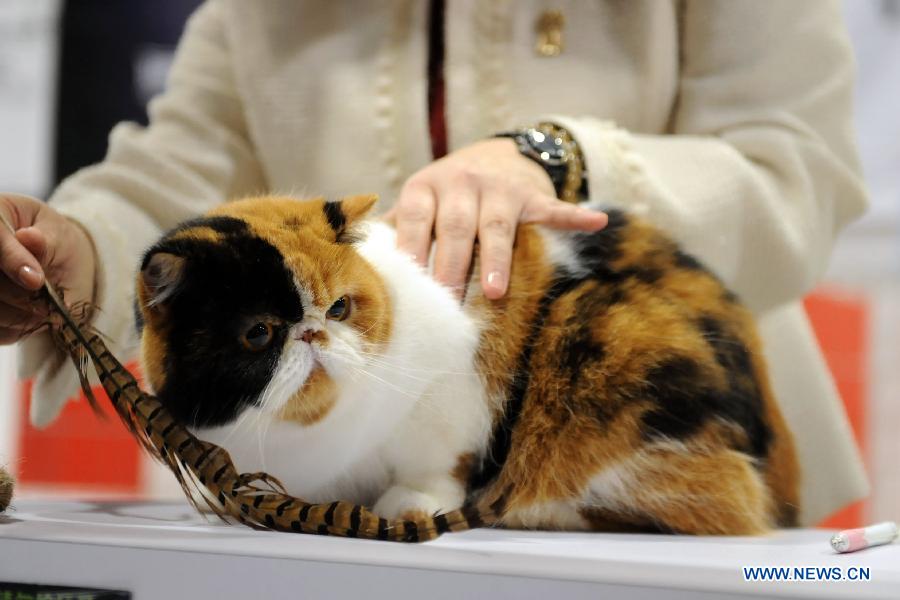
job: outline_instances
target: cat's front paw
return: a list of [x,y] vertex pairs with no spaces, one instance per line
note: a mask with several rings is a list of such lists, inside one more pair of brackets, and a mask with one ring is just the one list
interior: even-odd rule
[[379,516],[389,519],[418,520],[459,508],[461,502],[454,499],[444,498],[396,484],[387,490],[376,503],[373,510]]

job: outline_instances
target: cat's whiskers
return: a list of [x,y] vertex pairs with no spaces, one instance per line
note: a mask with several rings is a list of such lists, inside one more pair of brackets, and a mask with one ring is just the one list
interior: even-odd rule
[[[417,366],[409,366],[400,362],[393,362],[385,359],[384,355],[376,353],[367,353],[362,351],[359,353],[367,358],[367,363],[375,364],[393,369],[399,371],[408,371],[420,373],[432,373],[436,375],[467,375],[472,372],[460,371],[454,371],[442,369],[435,369]],[[430,379],[423,379],[421,381],[430,381]],[[415,362],[411,359],[406,362]]]
[[396,375],[404,378],[408,380],[426,383],[433,381],[434,377],[425,377],[417,376],[411,373],[422,373],[425,369],[404,368],[397,364],[387,361],[381,361],[374,357],[369,357],[366,361],[366,366],[375,367],[379,369],[387,369],[391,371],[391,375]]
[[248,418],[253,411],[249,409],[245,409],[233,426],[231,426],[225,436],[223,437],[221,445],[225,446],[227,443],[236,432],[238,432],[248,419]]
[[259,399],[259,410],[253,412],[255,417],[253,427],[256,432],[259,459],[263,469],[267,468],[264,449],[264,443],[273,422],[276,418],[278,410],[283,407],[285,391],[292,383],[298,390],[304,382],[296,383],[297,375],[302,363],[297,355],[287,352],[287,356],[282,358],[277,368],[276,376],[265,389]]
[[385,319],[375,319],[370,326],[365,329],[366,330],[359,331],[359,336],[363,337],[367,334],[374,328],[379,325],[383,323]]
[[414,394],[379,376],[361,367],[354,367],[355,372],[366,376],[385,385],[389,388],[405,396],[412,398],[419,398],[421,394]]
[[359,374],[364,375],[405,396],[415,399],[417,405],[431,411],[434,417],[441,419],[442,422],[449,424],[453,421],[444,413],[430,404],[432,398],[432,394],[423,393],[415,394],[403,389],[388,381],[364,369],[357,367],[356,369]]
[[[354,374],[365,376],[377,381],[390,388],[412,398],[416,398],[419,404],[428,404],[419,394],[412,393],[383,377],[369,370],[373,368],[379,371],[390,371],[391,378],[401,378],[405,381],[423,383],[429,383],[442,375],[458,375],[462,376],[471,374],[464,371],[452,371],[413,366],[409,366],[414,360],[398,362],[387,359],[383,353],[373,352],[357,347],[338,334],[330,337],[333,343],[329,351],[324,352],[329,356],[334,357],[353,369]],[[360,337],[353,337],[351,341],[357,341]]]
[[[437,379],[432,377],[422,377],[411,374],[410,371],[420,375],[423,371],[439,374],[447,374],[468,375],[464,372],[456,372],[422,369],[407,367],[384,359],[384,355],[364,351],[353,347],[344,340],[340,340],[344,348],[352,352],[353,363],[347,363],[357,375],[362,375],[375,380],[392,389],[417,400],[417,404],[427,406],[427,395],[412,393],[392,382],[372,372],[364,367],[374,367],[380,370],[389,369],[392,376],[402,377],[409,381],[428,383]],[[333,354],[340,357],[342,354],[334,347]]]
[[198,421],[201,407],[201,402],[196,402],[195,405],[194,409],[192,412],[192,416],[188,422],[195,423]]
[[267,410],[268,406],[272,401],[272,398],[279,398],[282,394],[284,389],[290,378],[285,377],[273,383],[275,384],[267,389],[261,401],[261,407],[264,410],[255,411],[256,417],[254,428],[257,434],[258,451],[262,468],[265,469],[266,465],[264,447],[264,442],[270,427],[276,416],[275,411]]
[[[377,354],[366,354],[367,361],[376,364],[400,371],[407,371],[419,373],[432,373],[436,375],[467,375],[470,371],[453,371],[446,369],[438,369],[421,366],[410,366],[407,364],[386,359],[383,355]],[[411,359],[409,362],[413,362]]]

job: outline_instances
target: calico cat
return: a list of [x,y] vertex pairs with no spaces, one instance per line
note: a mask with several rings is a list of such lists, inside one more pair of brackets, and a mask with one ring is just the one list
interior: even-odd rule
[[751,534],[795,523],[798,507],[798,467],[791,437],[772,394],[751,315],[711,273],[657,229],[619,210],[609,210],[609,226],[596,233],[563,233],[523,224],[517,232],[508,294],[502,300],[488,301],[480,291],[477,263],[462,302],[395,247],[395,233],[389,225],[366,218],[376,200],[371,195],[333,201],[262,197],[227,203],[166,233],[145,255],[137,279],[137,306],[145,377],[165,406],[201,437],[226,447],[241,470],[265,470],[279,476],[291,494],[320,502],[343,499],[371,506],[383,517],[415,519],[465,506],[498,515],[496,525],[518,528],[644,530],[698,534]]

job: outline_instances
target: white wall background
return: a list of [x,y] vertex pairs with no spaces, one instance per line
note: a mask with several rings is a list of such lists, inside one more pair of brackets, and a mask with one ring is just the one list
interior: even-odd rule
[[57,40],[56,26],[60,5],[59,0],[3,0],[0,4],[0,133],[0,189],[35,195],[45,194],[50,179],[53,120],[53,110]]

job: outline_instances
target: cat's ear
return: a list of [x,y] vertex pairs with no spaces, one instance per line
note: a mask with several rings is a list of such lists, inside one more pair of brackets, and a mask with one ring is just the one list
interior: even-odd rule
[[183,279],[185,264],[186,260],[182,257],[166,252],[157,252],[145,259],[141,274],[141,280],[142,290],[141,299],[145,306],[150,309],[162,304],[176,293]]
[[367,215],[374,207],[378,200],[377,194],[369,194],[367,195],[358,195],[345,197],[340,200],[341,208],[348,224],[352,224]]
[[324,215],[335,236],[335,242],[339,244],[351,244],[358,240],[354,233],[354,225],[371,211],[378,199],[378,195],[359,195],[345,197],[335,202],[324,202],[323,207]]

